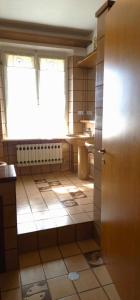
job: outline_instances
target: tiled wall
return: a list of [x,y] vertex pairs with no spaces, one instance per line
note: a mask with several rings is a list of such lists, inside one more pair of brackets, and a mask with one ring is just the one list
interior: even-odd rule
[[[95,103],[95,69],[85,69],[78,67],[77,62],[82,58],[78,56],[74,56],[68,58],[68,115],[69,133],[82,133],[84,129],[84,125],[79,121],[84,118],[94,119]],[[26,174],[44,172],[67,170],[70,168],[77,172],[77,162],[78,158],[77,151],[77,146],[72,147],[67,143],[63,141],[63,161],[62,165],[50,165],[40,166],[26,167],[18,169],[18,174]],[[2,67],[0,70],[0,125],[0,160],[3,160],[10,164],[16,164],[16,144],[19,144],[21,142],[5,142],[2,145],[1,139],[5,136],[6,132],[6,126],[5,119],[3,95],[4,89],[2,78]],[[83,112],[90,112],[92,115],[80,115],[81,110]]]
[[[80,120],[85,119],[94,119],[95,117],[95,69],[89,69],[78,67],[78,61],[79,61],[84,57],[74,56],[73,57],[69,57],[68,68],[68,78],[69,84],[68,82],[69,106],[68,104],[69,110],[69,133],[74,133],[76,134],[83,133],[84,129],[84,127],[83,123],[80,123]],[[72,148],[73,153],[72,158],[73,156],[73,163],[72,161],[74,171],[78,170],[77,169],[77,161],[78,157],[77,152],[77,146],[73,146],[73,150]],[[81,112],[84,112],[84,115],[80,115]],[[87,113],[90,111],[91,115]]]
[[5,267],[4,265],[5,270],[12,270],[17,268],[18,266],[18,260],[17,239],[17,231],[16,210],[16,196],[15,185],[15,181],[4,182],[0,183],[0,193],[2,204],[3,218],[3,222],[4,242],[4,249],[5,263]]
[[[33,174],[40,173],[44,173],[56,171],[64,171],[69,170],[70,166],[70,147],[68,143],[64,140],[54,141],[55,142],[62,142],[62,152],[63,160],[62,164],[43,165],[22,167],[16,167],[16,170],[18,175]],[[3,143],[4,155],[4,161],[5,161],[9,164],[16,164],[17,159],[16,158],[16,145],[19,144],[24,144],[31,143],[29,144],[40,143],[46,143],[46,141],[41,140],[41,142],[36,140],[36,141],[12,141],[7,142],[9,141]]]

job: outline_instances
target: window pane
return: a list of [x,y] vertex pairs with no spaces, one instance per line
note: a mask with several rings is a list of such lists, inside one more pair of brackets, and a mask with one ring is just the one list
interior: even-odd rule
[[[10,59],[11,66],[7,66],[7,123],[8,137],[13,138],[30,138],[36,136],[36,131],[35,129],[38,112],[37,111],[36,86],[35,69],[26,66],[31,66],[32,58],[29,57],[27,60],[27,64],[23,62],[21,66],[16,67],[16,59],[10,55],[8,58],[8,63]],[[12,66],[12,62],[13,64],[15,66]]]
[[[7,128],[8,138],[26,139],[37,138],[56,138],[63,137],[66,133],[65,108],[66,101],[65,90],[65,67],[63,59],[40,58],[40,70],[35,69],[34,57],[23,56],[19,55],[7,55],[6,58],[7,82],[7,101],[6,105],[7,117]],[[39,102],[38,104],[37,97],[38,85],[39,87]],[[38,71],[39,71],[39,83],[38,80],[38,76],[36,77]]]
[[65,115],[65,104],[66,100],[65,93],[65,79],[64,64],[64,60],[60,59],[50,59],[40,58],[40,83],[39,88],[40,110],[40,115],[42,118],[42,132],[44,129],[48,137],[61,137],[66,134]]

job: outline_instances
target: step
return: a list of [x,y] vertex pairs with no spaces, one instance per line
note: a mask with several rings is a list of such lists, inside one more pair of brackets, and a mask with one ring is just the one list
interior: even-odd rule
[[94,238],[96,237],[95,226],[94,228],[94,223],[93,221],[90,221],[86,222],[64,226],[53,228],[46,229],[33,232],[24,233],[22,234],[18,234],[18,245],[19,253],[22,253],[32,251],[39,249],[58,245],[63,244],[65,244],[87,239]]

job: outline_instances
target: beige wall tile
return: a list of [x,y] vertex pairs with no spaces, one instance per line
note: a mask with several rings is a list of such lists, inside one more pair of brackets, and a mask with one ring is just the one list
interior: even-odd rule
[[46,262],[60,259],[61,258],[61,254],[59,248],[55,246],[56,247],[49,247],[45,249],[40,250],[40,255],[42,262]]
[[60,245],[60,249],[62,253],[63,257],[68,257],[70,256],[79,254],[81,252],[80,249],[76,243],[72,243],[68,244]]
[[19,264],[18,253],[17,249],[13,249],[9,250],[6,250],[5,253],[5,260],[6,270],[8,270],[6,271],[15,270],[19,268]]
[[19,271],[11,271],[9,272],[1,273],[0,276],[0,287],[2,291],[6,291],[7,290],[19,288],[20,284],[20,275]]
[[82,252],[85,253],[93,251],[96,251],[100,249],[99,245],[93,240],[91,239],[89,240],[87,240],[79,241],[78,244]]
[[70,243],[75,241],[75,225],[71,225],[64,228],[65,227],[62,227],[58,228],[58,242],[59,244],[63,244]]
[[14,228],[8,228],[4,230],[5,247],[6,250],[13,249],[13,248],[17,248],[17,231],[16,227]]
[[16,226],[17,223],[16,218],[16,209],[15,205],[7,205],[9,206],[4,206],[3,209],[4,226],[5,227],[12,227]]
[[22,253],[31,251],[36,250],[38,246],[37,243],[37,232],[32,232],[30,233],[29,233],[18,235],[18,245],[19,253]]
[[21,289],[15,289],[13,290],[7,291],[2,293],[2,298],[0,299],[5,300],[12,300],[10,299],[18,300],[22,300]]
[[31,266],[37,265],[40,264],[41,260],[40,259],[39,252],[37,251],[32,251],[34,252],[25,253],[20,255],[19,259],[20,263],[20,268],[25,268]]
[[15,182],[9,182],[8,185],[8,189],[7,187],[7,183],[1,183],[0,186],[0,194],[4,199],[4,205],[13,204],[17,203],[16,202],[15,191]]

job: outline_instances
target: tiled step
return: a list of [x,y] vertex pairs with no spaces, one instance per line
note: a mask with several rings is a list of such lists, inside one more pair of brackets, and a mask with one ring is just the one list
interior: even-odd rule
[[97,237],[96,236],[96,235],[93,221],[90,221],[86,222],[59,227],[43,230],[32,232],[21,234],[18,235],[18,243],[19,253],[22,253],[39,249],[58,245],[63,244],[71,243],[77,241],[84,240]]

